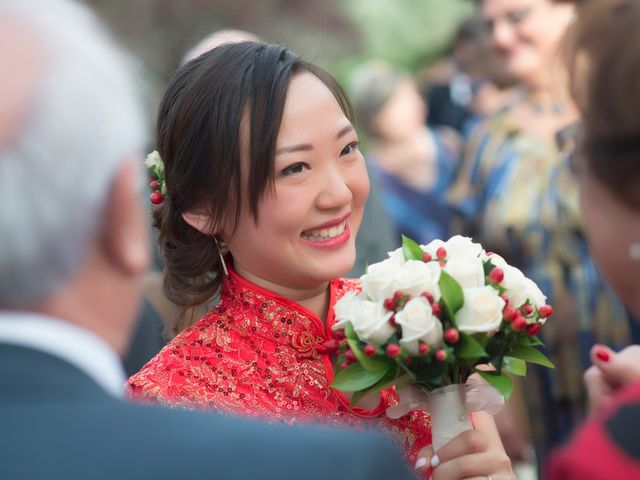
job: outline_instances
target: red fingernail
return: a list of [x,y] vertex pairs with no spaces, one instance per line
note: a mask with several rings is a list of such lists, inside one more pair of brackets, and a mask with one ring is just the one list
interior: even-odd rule
[[610,356],[609,352],[603,349],[597,349],[595,353],[597,358],[602,361],[604,362],[608,362],[610,360]]

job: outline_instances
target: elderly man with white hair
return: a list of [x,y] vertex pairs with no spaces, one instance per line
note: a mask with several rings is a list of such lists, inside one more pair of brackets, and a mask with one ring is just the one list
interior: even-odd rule
[[[121,399],[124,379],[118,356],[126,349],[139,301],[141,278],[147,268],[149,257],[145,212],[139,195],[142,178],[139,157],[146,129],[128,64],[87,9],[69,0],[0,0],[0,243],[0,476],[3,480],[58,479],[108,479],[301,478],[408,478],[407,470],[394,447],[375,434],[259,424],[250,421],[204,413],[128,404]],[[318,464],[318,457],[333,459]]]

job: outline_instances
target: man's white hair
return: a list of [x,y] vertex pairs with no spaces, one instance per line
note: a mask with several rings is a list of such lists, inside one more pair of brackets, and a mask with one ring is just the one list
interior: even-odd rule
[[[0,308],[24,308],[34,304],[62,287],[81,266],[100,229],[108,193],[118,168],[126,158],[140,153],[145,145],[146,127],[131,60],[119,50],[91,12],[85,7],[71,0],[0,0],[0,17],[22,20],[46,46],[47,63],[24,127],[7,145],[0,145]],[[1,75],[11,75],[11,65],[0,65]]]

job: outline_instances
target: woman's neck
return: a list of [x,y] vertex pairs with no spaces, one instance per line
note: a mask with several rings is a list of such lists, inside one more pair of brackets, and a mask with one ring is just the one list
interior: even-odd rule
[[313,312],[324,322],[329,308],[330,296],[329,281],[319,285],[306,288],[289,287],[261,277],[253,273],[238,263],[234,261],[234,270],[241,276],[254,284],[297,303],[303,306]]

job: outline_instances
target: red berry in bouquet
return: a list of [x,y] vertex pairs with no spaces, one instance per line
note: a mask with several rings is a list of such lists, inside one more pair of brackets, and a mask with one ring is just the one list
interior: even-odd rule
[[436,255],[439,260],[442,260],[446,258],[447,256],[447,252],[445,248],[443,247],[439,247],[436,252]]
[[421,293],[421,296],[426,299],[431,304],[435,303],[434,302],[434,298],[433,295],[429,292],[426,291]]
[[538,313],[539,311],[540,316],[546,318],[552,316],[553,312],[553,307],[550,305],[544,305],[539,308]]
[[504,319],[508,322],[511,322],[521,315],[520,312],[508,305],[503,309],[503,315]]
[[425,355],[429,352],[430,348],[428,344],[424,343],[421,343],[419,346],[419,353],[423,355]]
[[519,331],[523,331],[526,327],[527,325],[526,320],[521,314],[515,318],[512,322],[511,325],[512,329],[519,332]]
[[375,355],[377,350],[375,346],[371,344],[366,344],[363,350],[363,351],[367,356],[371,357]]
[[348,363],[353,363],[357,362],[357,358],[355,354],[352,350],[347,350],[345,353],[345,358]]
[[444,337],[445,341],[449,344],[454,344],[458,342],[459,338],[459,331],[455,328],[451,327],[453,328],[448,328],[444,333]]
[[326,352],[330,353],[337,353],[339,349],[339,345],[338,341],[334,339],[331,339],[326,341],[322,344],[322,346]]
[[424,262],[430,262],[432,259],[432,257],[430,253],[426,252],[424,252],[422,256],[423,263]]
[[535,336],[539,334],[542,328],[541,324],[536,323],[535,324],[531,324],[526,327],[526,332],[528,336]]
[[504,279],[504,272],[502,269],[495,267],[497,268],[493,268],[489,274],[489,277],[492,282],[497,284],[501,283]]
[[151,189],[152,190],[157,191],[155,190],[160,190],[160,185],[158,181],[154,180],[152,181],[151,181],[149,185]]
[[437,303],[433,303],[432,306],[432,311],[433,315],[438,316],[440,316],[442,313],[442,309],[441,305]]
[[386,353],[389,357],[394,358],[398,357],[401,353],[401,349],[398,344],[392,343],[386,346]]
[[397,307],[397,304],[395,300],[391,298],[388,298],[384,300],[383,305],[386,310],[391,311],[395,311]]
[[531,304],[524,304],[522,308],[523,312],[527,315],[529,315],[532,313],[533,313],[534,308],[533,307]]
[[437,361],[442,362],[446,361],[447,357],[447,353],[444,349],[440,349],[435,353],[435,357]]

